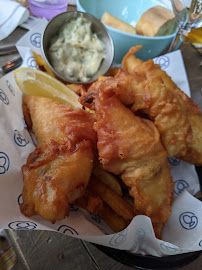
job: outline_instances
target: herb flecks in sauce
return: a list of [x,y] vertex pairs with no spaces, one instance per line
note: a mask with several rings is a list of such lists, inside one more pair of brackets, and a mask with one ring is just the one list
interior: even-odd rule
[[60,31],[58,35],[53,37],[51,41],[51,45],[49,49],[49,59],[55,70],[66,78],[76,81],[86,82],[90,80],[91,78],[98,70],[102,60],[105,58],[104,48],[101,42],[95,33],[93,33],[91,27],[92,27],[91,22],[81,15],[77,18],[74,18],[64,24]]

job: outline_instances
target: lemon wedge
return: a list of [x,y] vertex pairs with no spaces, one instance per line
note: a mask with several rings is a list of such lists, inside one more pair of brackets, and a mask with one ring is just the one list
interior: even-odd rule
[[14,76],[15,74],[16,81],[20,89],[24,95],[41,96],[51,98],[64,104],[64,103],[67,104],[71,105],[75,108],[82,108],[82,106],[79,102],[78,100],[79,96],[73,91],[58,80],[52,77],[46,73],[42,71],[36,69],[30,68],[21,68],[19,69],[14,71]]

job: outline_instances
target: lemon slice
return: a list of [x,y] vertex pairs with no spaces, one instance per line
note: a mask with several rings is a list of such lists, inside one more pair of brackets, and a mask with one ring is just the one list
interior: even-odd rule
[[41,96],[51,98],[64,104],[64,103],[67,104],[71,105],[75,108],[82,108],[82,106],[79,102],[78,100],[79,96],[74,92],[58,80],[43,72],[39,70],[31,68],[21,68],[19,69],[14,71],[14,74],[18,85],[20,89],[24,95]]

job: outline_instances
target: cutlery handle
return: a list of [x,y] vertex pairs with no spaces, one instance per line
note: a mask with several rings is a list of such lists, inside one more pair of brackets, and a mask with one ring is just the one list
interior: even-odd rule
[[0,56],[11,54],[18,53],[18,51],[15,45],[11,44],[13,45],[6,45],[0,46]]
[[13,70],[21,65],[23,60],[22,59],[19,55],[18,57],[16,57],[8,62],[3,66],[0,69],[0,71],[4,74],[5,74]]
[[172,40],[172,41],[168,50],[168,53],[174,51],[178,49],[182,42],[184,38],[184,37],[181,33],[179,26],[175,34],[175,35]]

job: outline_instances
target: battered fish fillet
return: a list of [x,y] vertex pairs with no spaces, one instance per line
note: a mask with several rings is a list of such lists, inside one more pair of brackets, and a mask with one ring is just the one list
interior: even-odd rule
[[42,216],[43,218],[52,222],[63,219],[69,215],[69,203],[71,203],[82,195],[88,183],[92,170],[97,138],[95,131],[93,130],[94,116],[91,114],[81,109],[75,110],[70,106],[64,105],[47,98],[32,96],[26,96],[23,101],[23,108],[25,119],[29,129],[33,129],[37,142],[37,146],[34,152],[30,154],[26,164],[22,166],[24,185],[22,193],[23,202],[20,206],[21,212],[26,216],[31,216],[37,214]]
[[114,87],[115,91],[122,103],[129,107],[134,112],[144,114],[152,120],[159,131],[162,143],[167,152],[168,156],[181,156],[185,154],[187,150],[187,144],[191,138],[191,129],[187,117],[182,112],[181,107],[176,97],[166,87],[162,85],[159,78],[155,78],[155,80],[147,80],[138,76],[132,75],[124,71],[120,71],[116,77],[108,79],[103,83],[108,88]]
[[[153,118],[161,134],[162,134],[162,125],[164,129],[164,133],[162,137],[163,143],[168,152],[169,156],[175,156],[188,162],[201,166],[202,164],[202,115],[200,111],[200,107],[189,98],[184,92],[180,90],[172,80],[166,73],[167,72],[161,70],[160,66],[156,64],[151,60],[145,62],[135,57],[134,53],[139,50],[143,46],[138,46],[131,48],[122,61],[123,69],[136,77],[141,78],[146,82],[142,86],[144,92],[148,87],[151,90],[150,97],[156,101],[165,103],[163,110],[157,112],[157,117],[153,116],[144,105],[142,109],[136,106],[137,102],[132,106],[133,111],[140,109],[149,114],[151,118]],[[174,105],[177,104],[178,110],[177,115],[172,108],[173,104],[173,101],[175,101]],[[164,111],[166,107],[168,108],[167,113],[167,117],[163,117]],[[139,93],[135,86],[132,91],[136,94]],[[159,125],[159,118],[164,121]],[[145,94],[146,100],[148,98]]]
[[167,221],[171,213],[171,205],[173,194],[174,182],[173,184],[169,165],[167,161],[167,155],[160,141],[159,133],[152,121],[136,116],[131,110],[125,107],[114,93],[115,90],[111,86],[110,91],[106,86],[107,79],[100,87],[95,100],[95,106],[97,121],[94,126],[98,136],[98,142],[97,144],[100,162],[106,170],[120,176],[125,185],[129,188],[130,195],[134,197],[134,210],[136,215],[142,214],[150,217],[155,230],[156,236],[160,238],[160,232],[162,227]]
[[155,125],[158,129],[160,133],[162,143],[167,152],[168,156],[172,157],[173,156],[182,157],[187,151],[187,145],[190,141],[192,136],[190,124],[186,116],[182,111],[180,103],[176,97],[162,82],[161,78],[157,77],[151,80],[139,75],[139,74],[132,75],[127,72],[120,69],[115,78],[111,77],[105,79],[106,83],[102,83],[100,82],[91,86],[85,95],[81,97],[80,102],[85,106],[94,109],[94,100],[98,89],[101,84],[105,84],[108,89],[112,88],[116,89],[116,93],[119,97],[123,104],[129,107],[135,113],[140,113],[154,121]]

